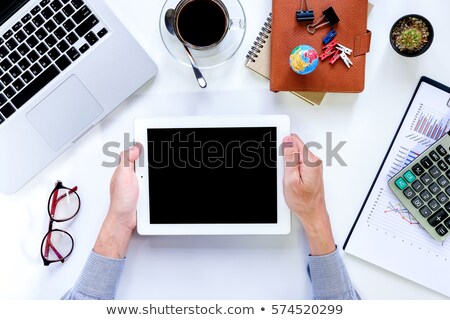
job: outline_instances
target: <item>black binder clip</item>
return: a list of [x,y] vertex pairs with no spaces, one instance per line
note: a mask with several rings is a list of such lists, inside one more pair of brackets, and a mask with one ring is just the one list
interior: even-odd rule
[[[317,29],[322,27],[323,26],[328,24],[328,25],[332,26],[339,22],[339,19],[337,15],[332,7],[330,7],[324,11],[323,12],[323,16],[317,22],[313,24],[309,24],[307,27],[307,31],[312,34],[314,34]],[[324,19],[328,22],[321,23]]]
[[[302,0],[300,10],[296,11],[296,18],[298,22],[311,21],[315,20],[314,19],[314,11],[310,10],[309,9],[308,0]],[[306,4],[306,10],[304,10],[304,4]]]

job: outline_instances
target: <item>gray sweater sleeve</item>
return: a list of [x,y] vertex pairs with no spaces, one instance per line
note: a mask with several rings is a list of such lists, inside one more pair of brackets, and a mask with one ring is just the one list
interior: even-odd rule
[[[84,268],[74,287],[65,294],[61,299],[70,300],[113,300],[115,296],[122,271],[125,263],[125,259],[112,259],[99,255],[92,251],[89,256]],[[309,256],[309,262],[308,271],[312,282],[314,299],[322,300],[333,300],[356,299],[360,298],[358,294],[353,288],[344,264],[337,249],[333,253],[323,256]]]
[[65,294],[61,299],[68,300],[113,300],[115,296],[122,271],[125,263],[125,259],[115,259],[104,257],[92,251],[91,252],[81,274],[76,282],[74,287]]
[[312,281],[313,293],[314,299],[321,300],[355,300],[360,299],[360,297],[353,287],[339,251],[336,249],[335,251],[327,255],[321,256],[309,256],[308,272]]

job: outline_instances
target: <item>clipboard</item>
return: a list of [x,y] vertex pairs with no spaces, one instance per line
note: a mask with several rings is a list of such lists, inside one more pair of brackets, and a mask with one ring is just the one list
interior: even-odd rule
[[422,77],[419,82],[373,182],[347,238],[343,247],[344,251],[448,296],[450,296],[450,278],[444,279],[436,274],[444,274],[450,267],[450,240],[442,243],[436,241],[423,230],[408,211],[403,207],[388,187],[387,182],[390,178],[429,147],[444,134],[450,130],[450,87],[426,77]]

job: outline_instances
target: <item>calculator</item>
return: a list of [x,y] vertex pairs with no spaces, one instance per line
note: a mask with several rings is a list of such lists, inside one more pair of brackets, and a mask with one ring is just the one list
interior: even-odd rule
[[404,206],[424,229],[436,240],[442,241],[450,235],[450,131],[434,144],[426,150],[418,157],[390,179],[388,183],[390,188]]

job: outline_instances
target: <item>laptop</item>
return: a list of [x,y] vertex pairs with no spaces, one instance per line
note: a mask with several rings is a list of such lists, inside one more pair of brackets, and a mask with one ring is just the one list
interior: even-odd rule
[[124,27],[103,0],[19,0],[15,1],[1,1],[0,8],[0,149],[0,193],[13,194],[61,154],[134,92],[156,74],[157,68],[153,61]]

